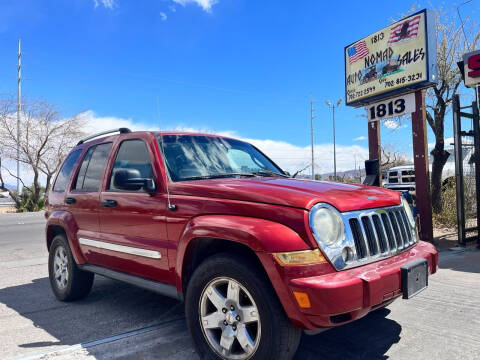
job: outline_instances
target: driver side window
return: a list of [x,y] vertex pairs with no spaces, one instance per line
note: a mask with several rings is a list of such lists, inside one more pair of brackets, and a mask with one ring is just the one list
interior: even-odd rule
[[[121,143],[111,172],[109,188],[110,191],[124,191],[124,190],[116,188],[114,184],[114,176],[117,171],[123,169],[133,169],[139,171],[141,178],[148,178],[152,179],[154,178],[152,166],[147,147],[144,141],[135,139],[136,140],[126,140]],[[129,190],[136,192],[145,192],[142,188],[138,190]]]

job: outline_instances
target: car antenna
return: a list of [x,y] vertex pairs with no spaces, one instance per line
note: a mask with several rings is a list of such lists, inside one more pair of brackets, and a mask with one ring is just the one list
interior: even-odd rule
[[167,176],[166,177],[166,181],[167,205],[169,210],[174,212],[177,208],[177,206],[171,203],[170,198],[169,186],[168,182],[169,175],[167,165],[165,159],[164,143],[163,136],[161,129],[160,113],[159,108],[159,99],[157,95],[156,101],[157,115],[158,117],[160,137],[160,144],[162,160],[163,160],[164,170]]

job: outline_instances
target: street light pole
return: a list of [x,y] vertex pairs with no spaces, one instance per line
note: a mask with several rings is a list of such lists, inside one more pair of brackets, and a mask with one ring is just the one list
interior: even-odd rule
[[332,109],[332,113],[333,131],[333,137],[334,155],[334,181],[338,180],[337,179],[336,162],[336,140],[335,121],[335,106],[333,106]]
[[327,106],[332,108],[332,113],[333,133],[333,138],[334,158],[334,181],[338,180],[337,179],[336,162],[336,138],[335,119],[335,108],[339,106],[342,102],[341,98],[337,100],[336,104],[333,104],[329,101],[328,100],[325,102]]
[[310,110],[311,130],[311,176],[312,180],[315,180],[314,163],[314,131],[313,126],[314,112],[314,108],[313,106],[315,101],[313,100],[312,95],[310,92]]

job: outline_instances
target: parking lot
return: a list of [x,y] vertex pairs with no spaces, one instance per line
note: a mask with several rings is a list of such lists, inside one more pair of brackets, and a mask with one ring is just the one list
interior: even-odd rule
[[[51,294],[47,271],[47,253],[44,243],[44,219],[42,213],[30,214],[0,214],[0,355],[1,359],[197,359],[185,323],[183,305],[177,301],[124,284],[97,276],[92,293],[84,300],[74,303],[61,303]],[[398,300],[387,309],[378,311],[354,323],[313,336],[303,336],[297,359],[450,359],[478,359],[480,352],[480,250],[443,251],[440,255],[440,271],[429,279],[429,288],[410,301]]]

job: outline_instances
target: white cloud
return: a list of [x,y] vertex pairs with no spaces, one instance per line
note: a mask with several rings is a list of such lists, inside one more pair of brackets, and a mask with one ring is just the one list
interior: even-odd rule
[[[449,137],[444,139],[444,148],[446,149],[450,149],[453,147],[454,139],[453,137]],[[473,140],[463,138],[462,141],[463,144],[466,144],[473,143]],[[430,142],[432,143],[428,143],[428,149],[433,149],[435,146],[435,142]]]
[[112,9],[116,6],[116,0],[94,0],[94,6],[96,9],[99,5],[103,5],[105,8]]
[[166,21],[167,20],[167,16],[164,12],[160,12],[160,16],[162,20],[162,21]]
[[368,139],[364,136],[361,136],[354,138],[353,141],[362,141]]
[[[252,144],[262,151],[283,169],[292,173],[309,166],[302,174],[310,175],[311,153],[311,147],[295,145],[285,141],[266,139],[255,139],[243,137],[235,131],[229,130],[220,131],[209,128],[196,128],[185,126],[166,126],[162,123],[162,128],[174,131],[196,133],[211,133],[243,140]],[[133,120],[110,116],[101,116],[91,110],[76,115],[86,123],[83,128],[84,132],[88,134],[124,127],[137,131],[144,130],[151,131],[158,130],[160,126],[155,126]],[[364,160],[368,159],[368,148],[356,145],[336,145],[337,171],[344,171],[364,166]],[[315,172],[320,174],[333,172],[333,144],[316,144],[314,148],[315,166]],[[33,173],[26,168],[21,171],[25,184],[30,185],[33,179]],[[5,182],[9,184],[16,184],[16,180],[12,177],[3,172]],[[13,173],[15,170],[15,162],[3,162]],[[76,144],[76,140],[72,140],[72,147]]]
[[145,130],[149,131],[158,129],[158,127],[153,127],[149,125],[139,122],[135,122],[130,119],[117,118],[119,117],[98,116],[93,110],[89,110],[84,112],[77,115],[80,119],[85,125],[83,131],[88,134],[100,132],[117,128],[125,127],[130,129],[134,131]]
[[394,130],[398,129],[401,126],[399,122],[395,120],[391,119],[388,119],[384,121],[383,124],[386,128]]
[[[162,124],[163,130],[170,130],[182,132],[197,133],[211,133],[235,138],[249,142],[261,150],[283,169],[293,173],[311,163],[311,146],[298,146],[285,141],[272,140],[268,139],[255,139],[243,137],[235,131],[229,130],[220,131],[206,127],[202,128],[196,128],[182,125],[170,126]],[[88,124],[86,128],[86,133],[93,133],[121,127],[127,127],[133,130],[158,130],[159,126],[153,126],[127,119],[99,116],[94,112],[90,110],[80,114]],[[350,170],[363,165],[364,160],[368,159],[368,149],[364,147],[356,145],[341,145],[337,144],[336,148],[337,166],[338,171]],[[317,144],[314,146],[315,168],[317,173],[324,173],[333,172],[333,144]],[[311,173],[308,168],[304,173]]]
[[211,11],[212,6],[219,2],[217,1],[219,0],[172,0],[176,3],[180,5],[185,6],[190,3],[194,3],[201,7],[204,11],[208,12],[212,12]]
[[172,5],[169,5],[169,10],[174,13],[176,12],[176,7]]

